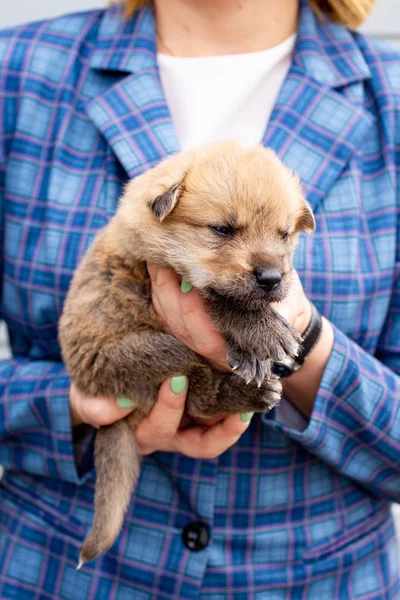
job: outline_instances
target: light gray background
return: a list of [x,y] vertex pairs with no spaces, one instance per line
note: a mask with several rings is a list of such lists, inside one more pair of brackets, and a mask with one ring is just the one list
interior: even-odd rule
[[[0,28],[3,28],[34,20],[38,20],[66,13],[105,6],[108,2],[100,0],[0,0]],[[400,0],[377,0],[377,5],[368,21],[362,28],[365,32],[396,42],[400,42]],[[0,359],[8,357],[9,353],[5,329],[0,322]],[[400,508],[396,506],[395,511],[398,516],[397,520],[400,533]]]
[[[0,29],[9,26],[29,21],[41,19],[65,13],[105,6],[107,4],[106,0],[0,0]],[[400,0],[377,0],[377,6],[375,7],[372,15],[366,24],[362,29],[376,35],[394,40],[400,40]]]

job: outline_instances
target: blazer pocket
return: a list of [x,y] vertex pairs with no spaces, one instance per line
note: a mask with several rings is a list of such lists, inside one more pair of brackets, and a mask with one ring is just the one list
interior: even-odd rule
[[307,564],[317,561],[329,558],[334,558],[335,555],[350,552],[354,549],[354,545],[358,543],[364,539],[365,542],[370,540],[371,537],[378,533],[381,528],[392,516],[380,513],[376,515],[364,520],[350,529],[349,531],[343,534],[338,534],[334,536],[327,542],[320,542],[312,544],[304,551],[303,558],[304,563]]

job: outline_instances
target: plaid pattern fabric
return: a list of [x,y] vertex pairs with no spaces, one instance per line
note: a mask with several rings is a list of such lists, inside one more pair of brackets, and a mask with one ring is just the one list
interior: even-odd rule
[[[256,418],[236,446],[215,460],[197,461],[178,455],[159,453],[145,459],[142,475],[120,536],[109,553],[76,572],[78,547],[91,523],[94,479],[90,449],[76,466],[68,407],[68,378],[57,346],[57,322],[73,270],[99,229],[115,211],[122,184],[180,148],[158,78],[152,13],[147,9],[125,23],[116,8],[77,14],[0,32],[0,183],[2,230],[2,316],[8,324],[14,359],[0,362],[0,462],[7,469],[0,488],[0,595],[1,599],[36,600],[69,599],[73,600],[264,599],[392,599],[400,597],[397,555],[389,502],[400,498],[399,452],[400,448],[400,247],[398,236],[400,101],[399,54],[388,46],[316,19],[303,1],[293,65],[283,85],[263,140],[300,174],[317,219],[317,234],[301,239],[295,262],[308,295],[335,327],[335,342],[309,425],[299,432],[281,422],[277,411]],[[200,520],[209,527],[212,542],[200,552],[191,552],[183,545],[182,530],[188,523]]]

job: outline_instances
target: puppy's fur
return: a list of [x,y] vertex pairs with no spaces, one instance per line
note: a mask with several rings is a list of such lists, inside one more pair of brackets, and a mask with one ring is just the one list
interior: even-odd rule
[[[99,430],[96,437],[95,460],[97,474],[94,525],[81,550],[80,563],[91,560],[107,550],[117,537],[134,486],[139,475],[139,459],[133,431],[154,405],[160,384],[171,375],[181,373],[190,376],[186,413],[193,416],[213,416],[218,414],[268,410],[280,400],[280,382],[271,376],[270,362],[298,353],[300,338],[296,331],[269,306],[270,302],[283,300],[290,287],[292,253],[300,230],[314,231],[314,217],[302,194],[299,180],[279,160],[273,152],[260,146],[247,149],[235,142],[223,142],[173,156],[127,184],[116,215],[99,234],[74,275],[59,325],[59,337],[64,361],[76,385],[89,395],[124,396],[134,400],[137,407],[127,419]],[[228,353],[227,359],[236,374],[218,374],[200,357],[164,331],[151,303],[151,289],[145,261],[171,268],[200,291],[207,311],[227,341]],[[255,270],[273,267],[283,274],[280,286],[268,292],[258,284]]]

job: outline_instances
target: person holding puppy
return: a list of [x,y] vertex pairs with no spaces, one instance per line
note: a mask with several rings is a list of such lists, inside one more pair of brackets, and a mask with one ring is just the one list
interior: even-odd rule
[[[0,32],[0,190],[2,206],[2,315],[8,326],[14,358],[0,362],[0,463],[6,467],[0,489],[0,598],[127,598],[229,598],[398,598],[400,585],[391,503],[399,500],[400,296],[399,191],[400,157],[398,51],[352,31],[368,13],[372,4],[363,1],[251,0],[158,0],[144,6],[128,0],[125,19],[119,7],[77,14]],[[57,323],[72,274],[97,230],[110,220],[124,184],[175,152],[229,136],[271,147],[299,176],[316,220],[316,233],[301,239],[295,255],[296,281],[289,298],[275,308],[305,337],[301,359],[284,361],[279,368],[285,395],[279,407],[264,415],[232,415],[216,422],[182,421],[188,382],[180,373],[161,385],[156,406],[135,433],[144,457],[142,473],[121,534],[109,553],[76,572],[76,552],[92,520],[93,484],[93,428],[118,421],[135,408],[124,398],[88,398],[79,391],[61,363],[57,338]],[[221,370],[227,370],[225,341],[208,319],[198,293],[173,273],[149,264],[155,308],[167,331]]]

